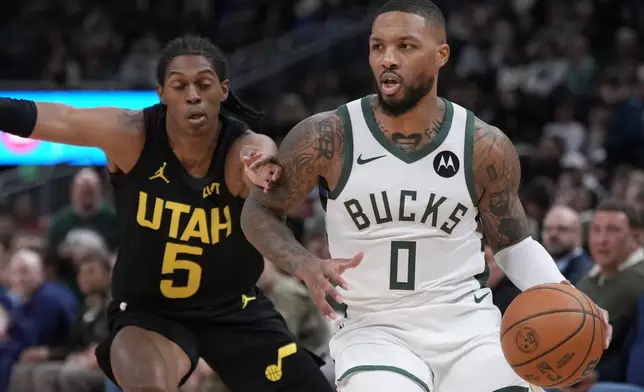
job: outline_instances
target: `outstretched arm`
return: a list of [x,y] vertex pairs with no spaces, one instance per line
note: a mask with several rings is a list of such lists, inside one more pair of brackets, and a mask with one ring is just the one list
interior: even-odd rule
[[282,142],[276,159],[283,171],[281,177],[268,193],[254,188],[245,203],[241,218],[242,229],[250,242],[267,258],[286,271],[297,275],[298,268],[313,257],[295,238],[285,221],[286,214],[304,200],[316,185],[320,176],[325,176],[331,162],[343,154],[343,132],[341,120],[336,112],[326,112],[306,119],[294,127]]
[[125,171],[129,170],[137,160],[144,141],[143,134],[143,119],[142,112],[107,107],[103,108],[82,109],[60,104],[0,98],[0,129],[18,136],[29,138],[73,145],[99,147],[106,153],[108,159]]

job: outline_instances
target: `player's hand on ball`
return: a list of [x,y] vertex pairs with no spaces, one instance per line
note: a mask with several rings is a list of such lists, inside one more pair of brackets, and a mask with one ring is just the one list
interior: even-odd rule
[[[609,322],[609,313],[595,304],[600,313],[601,318],[604,328],[604,347],[606,350],[609,346],[612,338],[613,329]],[[574,287],[570,281],[565,280],[560,283]]]
[[244,165],[244,170],[247,177],[256,185],[263,188],[267,193],[271,186],[281,175],[282,169],[275,161],[275,157],[251,146],[245,146],[241,152],[241,160]]
[[360,252],[350,259],[320,259],[313,261],[309,261],[303,264],[295,271],[295,275],[306,284],[316,305],[322,312],[328,320],[332,320],[336,318],[336,313],[326,299],[327,294],[333,298],[339,303],[343,303],[343,299],[339,292],[335,288],[336,284],[346,290],[348,289],[347,283],[341,276],[347,269],[357,267],[363,259],[364,253]]

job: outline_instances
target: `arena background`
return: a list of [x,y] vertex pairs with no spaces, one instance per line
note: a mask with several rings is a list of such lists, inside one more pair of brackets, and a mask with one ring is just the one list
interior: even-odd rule
[[[565,205],[574,210],[583,229],[581,247],[588,252],[588,237],[594,209],[603,199],[618,199],[641,215],[644,211],[644,1],[634,0],[435,0],[445,14],[452,58],[439,75],[439,94],[473,111],[479,118],[502,129],[514,141],[522,161],[521,195],[536,238],[542,238],[544,217],[554,205]],[[31,0],[4,4],[0,19],[0,96],[66,103],[80,107],[111,106],[139,109],[157,102],[155,72],[158,53],[169,39],[188,33],[208,36],[225,51],[229,62],[231,86],[246,101],[266,113],[254,129],[279,141],[301,119],[373,92],[373,80],[367,61],[369,32],[374,11],[385,1],[353,0],[109,0]],[[0,267],[3,291],[12,292],[6,267],[18,248],[29,247],[42,252],[49,281],[64,281],[77,292],[79,304],[85,300],[74,281],[60,276],[78,271],[78,261],[102,246],[113,257],[115,247],[106,233],[91,234],[74,229],[84,228],[82,222],[61,234],[55,224],[73,211],[72,179],[85,166],[98,171],[104,183],[100,196],[109,207],[111,195],[105,169],[105,158],[100,150],[19,139],[3,133],[0,137]],[[324,356],[329,332],[296,284],[274,301],[305,316],[291,326],[300,334],[315,334],[314,348]],[[289,218],[295,233],[312,251],[326,255],[323,220],[315,193]],[[0,390],[35,390],[28,375],[8,386],[13,362],[32,362],[21,351],[43,345],[25,342],[19,352],[3,351],[12,341],[12,314],[5,314],[0,325]],[[644,324],[623,347],[628,352],[639,343],[640,351],[621,362],[621,378],[610,381],[644,385],[644,380],[626,371],[637,365],[644,370]],[[489,285],[507,302],[517,294],[488,253],[492,274]],[[185,390],[221,391],[221,387],[206,367],[200,370]],[[78,381],[67,384],[57,375],[46,390],[97,391]],[[34,363],[47,364],[53,357],[34,355]],[[643,232],[639,220],[630,222],[634,233]],[[94,372],[91,362],[79,368]],[[60,255],[61,244],[68,246],[66,255]],[[271,279],[289,279],[280,274]],[[592,248],[586,257],[592,261]],[[93,342],[84,342],[89,350]]]

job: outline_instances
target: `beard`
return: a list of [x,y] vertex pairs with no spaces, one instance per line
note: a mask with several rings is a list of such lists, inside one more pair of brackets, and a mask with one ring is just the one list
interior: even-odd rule
[[575,248],[571,246],[567,246],[561,245],[556,247],[549,252],[550,254],[555,260],[563,258],[571,253],[574,249]]
[[387,100],[383,95],[379,87],[380,82],[376,79],[376,86],[378,98],[378,103],[383,113],[388,116],[394,117],[398,117],[410,111],[430,92],[433,87],[435,78],[432,76],[423,80],[418,84],[410,86],[402,86],[403,97],[399,99],[393,99]]

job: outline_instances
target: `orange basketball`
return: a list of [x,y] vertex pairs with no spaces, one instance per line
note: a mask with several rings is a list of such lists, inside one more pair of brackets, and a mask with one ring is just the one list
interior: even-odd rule
[[593,371],[603,353],[603,325],[601,321],[599,310],[587,296],[573,287],[562,284],[543,284],[528,289],[515,298],[504,314],[501,329],[501,343],[505,358],[519,376],[533,385],[549,388],[558,388],[572,385]]

